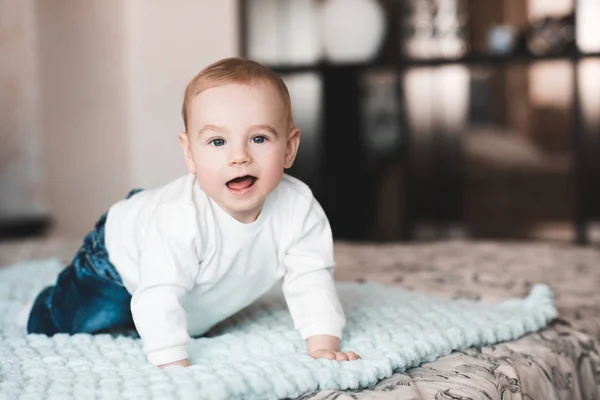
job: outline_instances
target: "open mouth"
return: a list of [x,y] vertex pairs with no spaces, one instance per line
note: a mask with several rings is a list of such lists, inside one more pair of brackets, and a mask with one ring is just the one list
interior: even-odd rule
[[245,175],[231,180],[226,183],[226,185],[230,190],[239,191],[252,187],[257,180],[257,178],[249,175]]

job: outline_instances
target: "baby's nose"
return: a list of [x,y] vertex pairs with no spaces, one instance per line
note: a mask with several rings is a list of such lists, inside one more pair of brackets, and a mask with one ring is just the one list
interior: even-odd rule
[[250,163],[252,161],[252,157],[251,156],[245,147],[241,147],[241,148],[236,149],[231,153],[229,164],[232,165],[241,165]]

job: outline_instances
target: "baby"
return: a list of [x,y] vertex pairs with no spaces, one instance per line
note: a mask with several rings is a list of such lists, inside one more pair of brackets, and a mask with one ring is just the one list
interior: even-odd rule
[[185,132],[178,134],[188,174],[154,190],[133,190],[100,218],[69,266],[60,273],[55,285],[39,292],[30,312],[27,327],[28,333],[94,333],[135,326],[143,342],[143,349],[150,363],[161,366],[189,364],[186,346],[192,336],[202,335],[216,324],[251,304],[281,280],[283,293],[296,328],[307,343],[309,356],[343,361],[359,359],[355,352],[340,352],[340,341],[345,323],[345,317],[336,293],[333,277],[334,264],[332,235],[327,218],[307,185],[283,172],[295,162],[301,131],[294,125],[289,94],[283,80],[261,64],[246,59],[228,58],[210,65],[193,78],[186,90],[182,110]]

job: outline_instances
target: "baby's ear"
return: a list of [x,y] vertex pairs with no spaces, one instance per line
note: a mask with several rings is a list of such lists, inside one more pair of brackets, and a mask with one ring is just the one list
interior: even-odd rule
[[182,149],[186,166],[189,172],[195,174],[195,166],[192,155],[190,139],[186,132],[179,132],[179,139],[180,145]]
[[289,134],[287,143],[286,148],[286,152],[284,166],[286,169],[291,167],[296,157],[299,146],[300,140],[300,129],[294,128]]

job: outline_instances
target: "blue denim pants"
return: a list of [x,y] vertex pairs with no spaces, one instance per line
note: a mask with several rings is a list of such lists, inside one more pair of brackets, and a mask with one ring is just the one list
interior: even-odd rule
[[[59,275],[54,286],[47,287],[40,292],[34,302],[29,317],[27,327],[28,333],[46,334],[50,336],[59,333],[95,333],[134,329],[130,306],[131,296],[125,288],[118,272],[109,260],[104,238],[107,213],[104,213],[95,225],[94,230],[87,234],[82,245],[71,262]],[[134,189],[125,198],[129,198],[142,189]]]

